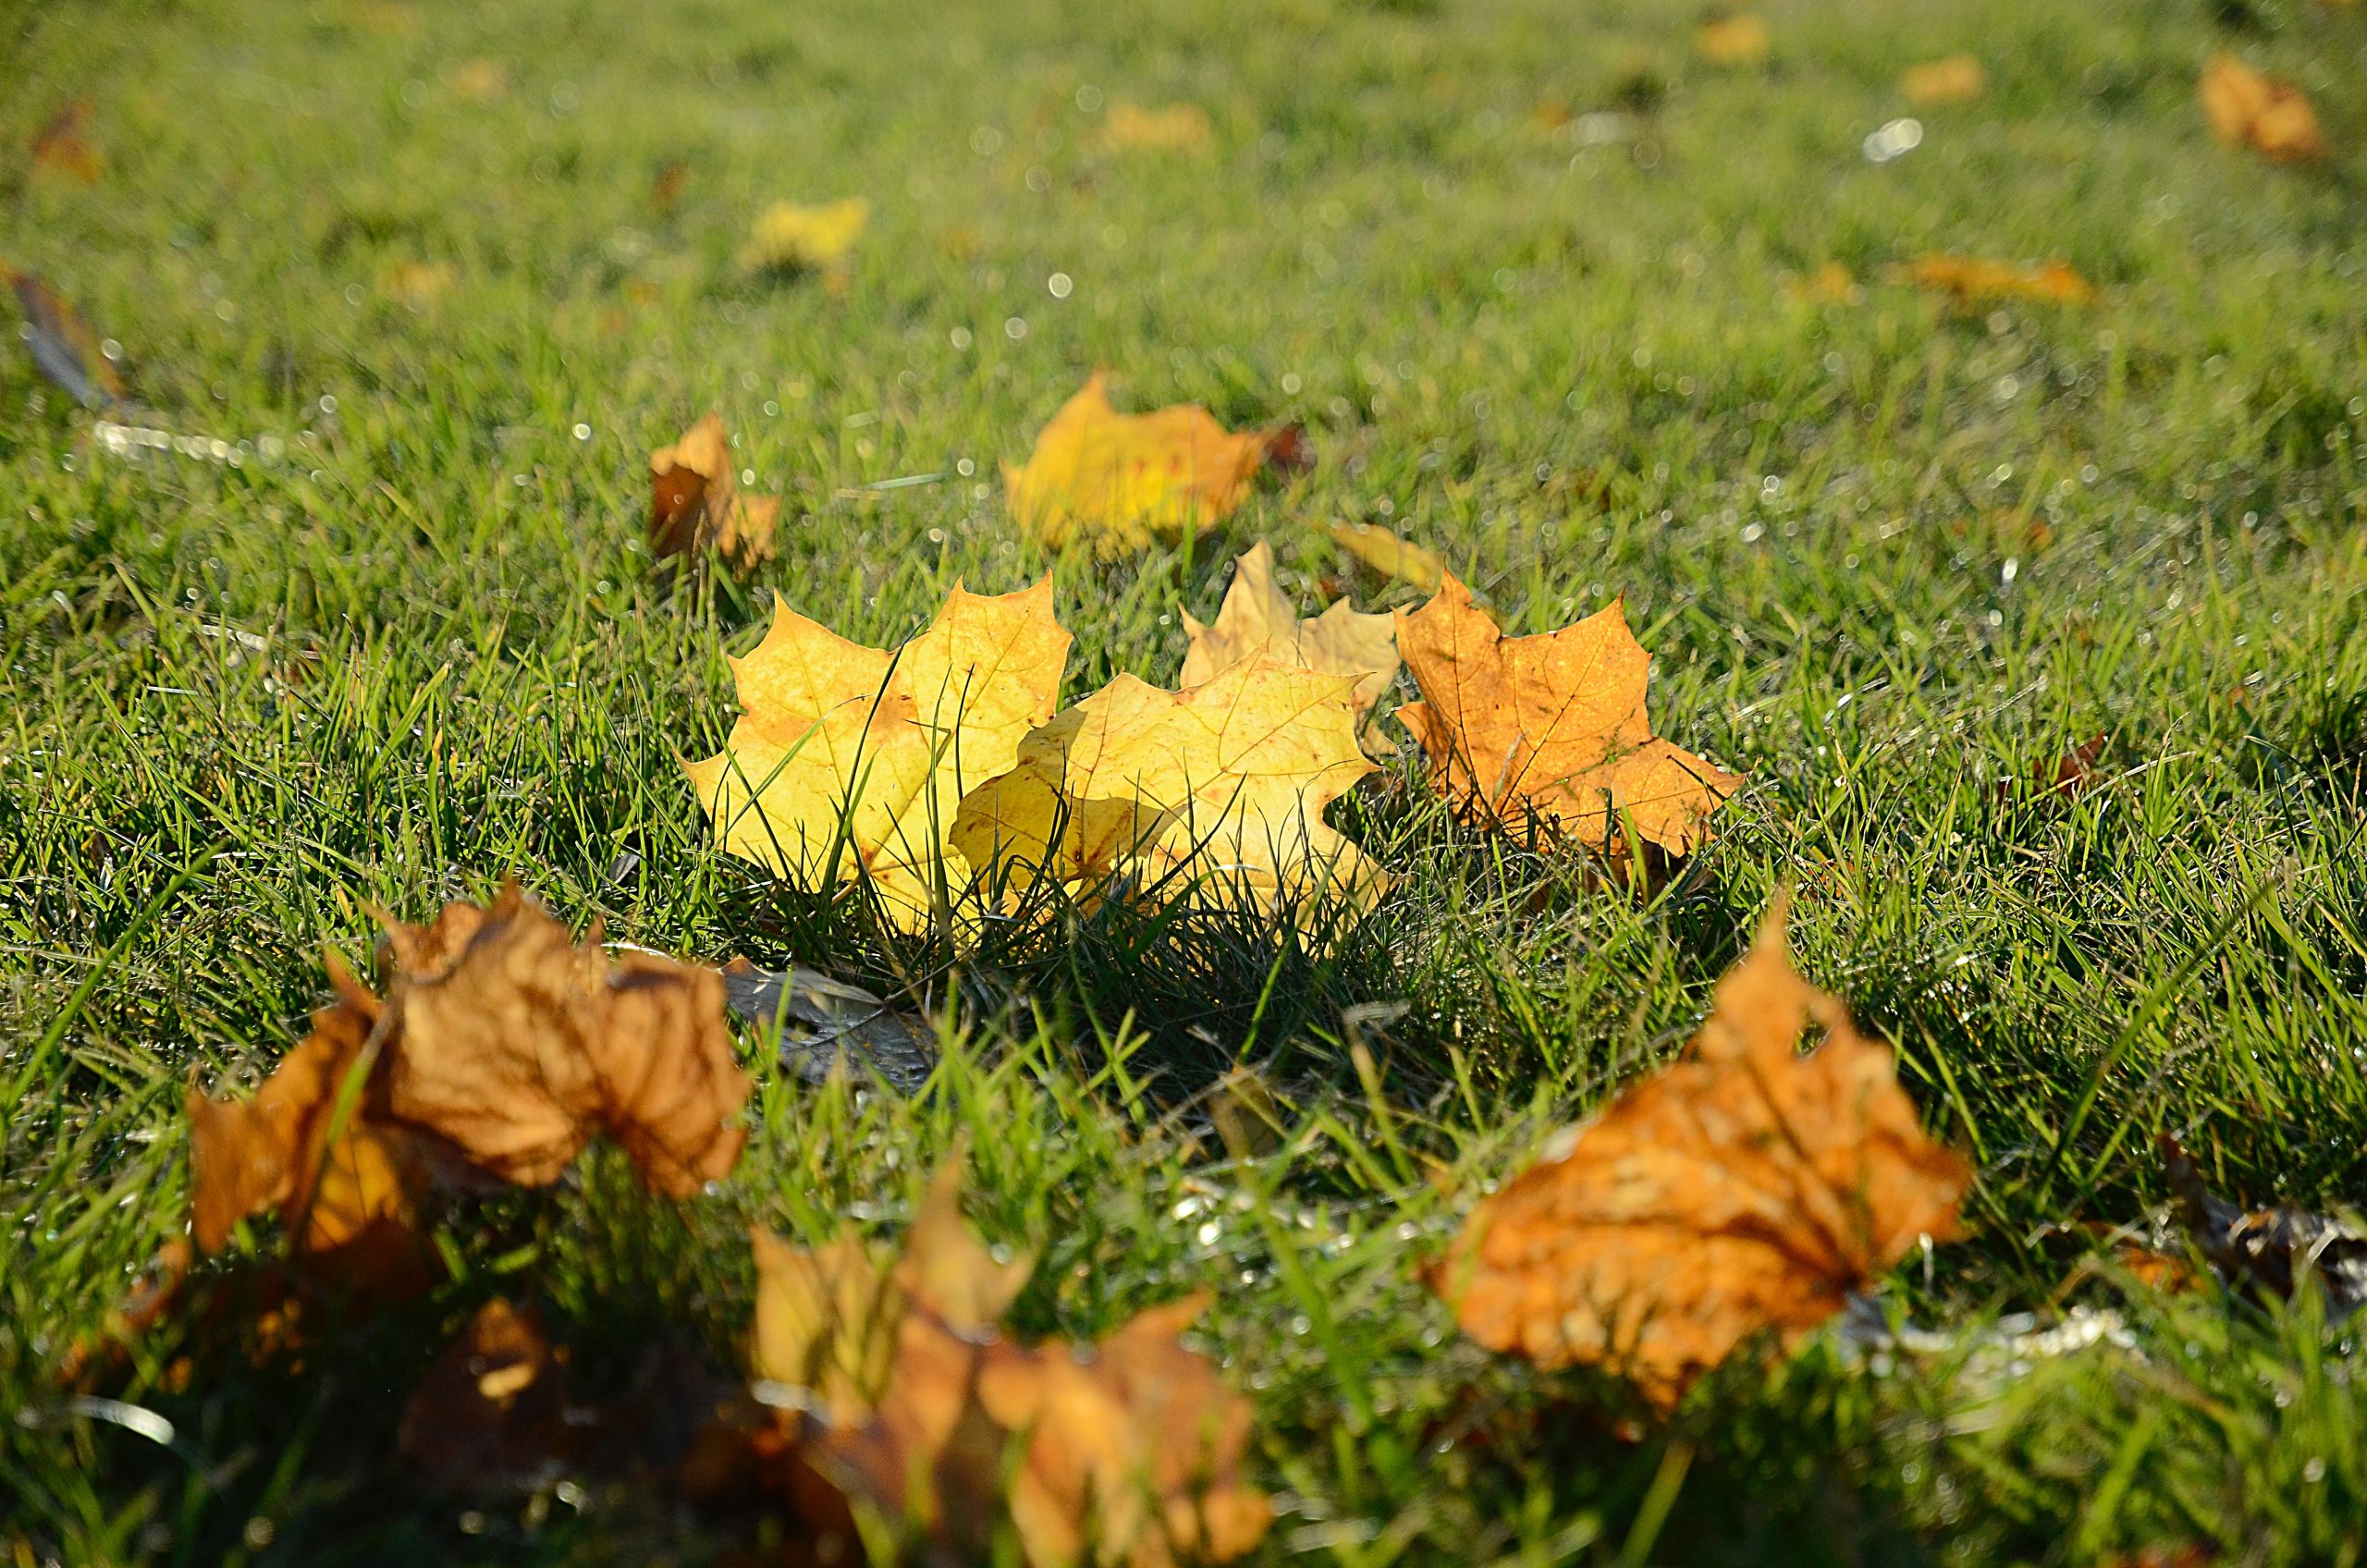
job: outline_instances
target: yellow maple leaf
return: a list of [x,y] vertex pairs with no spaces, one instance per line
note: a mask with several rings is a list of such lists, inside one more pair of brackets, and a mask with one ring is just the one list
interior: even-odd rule
[[1957,105],[1977,101],[1988,91],[1988,74],[1977,55],[1959,54],[1909,67],[1900,84],[1910,104],[1919,108]]
[[1282,662],[1324,674],[1354,677],[1353,699],[1359,716],[1367,714],[1392,682],[1399,665],[1394,618],[1388,614],[1359,614],[1345,599],[1335,603],[1311,622],[1299,619],[1293,603],[1275,582],[1271,547],[1262,541],[1240,557],[1215,623],[1203,624],[1186,613],[1184,618],[1189,646],[1178,684],[1190,689],[1262,652]]
[[1071,638],[1054,618],[1049,578],[1029,590],[999,596],[974,595],[957,584],[929,627],[892,653],[851,643],[777,600],[775,622],[760,647],[732,663],[742,713],[722,753],[686,770],[727,851],[816,887],[833,871],[842,883],[868,874],[892,923],[910,932],[926,928],[940,892],[958,900],[968,886],[961,864],[945,852],[963,794],[1015,766],[1022,739],[1053,716]]
[[2238,146],[2249,146],[2273,160],[2294,163],[2312,162],[2327,156],[2329,150],[2308,96],[2291,82],[2253,69],[2235,55],[2222,53],[2208,63],[2198,82],[2198,96],[2214,130],[2223,141]]
[[1040,876],[1090,887],[1122,872],[1134,876],[1148,896],[1168,900],[1194,890],[1221,905],[1297,913],[1319,890],[1334,891],[1366,909],[1386,889],[1387,876],[1349,840],[1322,821],[1323,810],[1374,767],[1357,747],[1354,678],[1316,673],[1260,653],[1182,692],[1167,692],[1124,675],[1030,734],[1018,749],[1017,766],[963,800],[952,842],[976,868],[995,867],[1008,888],[1024,888]]
[[1041,431],[1026,465],[1003,469],[1012,510],[1024,528],[1055,549],[1081,538],[1090,542],[1096,554],[1110,557],[1146,548],[1155,536],[1171,540],[1207,532],[1239,505],[1274,443],[1269,432],[1229,433],[1199,405],[1172,406],[1146,415],[1119,415],[1107,399],[1104,375],[1098,371]]
[[748,272],[828,271],[842,267],[867,226],[872,203],[863,197],[847,197],[813,205],[779,201],[766,210],[754,224],[750,239],[738,257],[740,267]]
[[698,564],[710,547],[736,572],[748,573],[774,557],[779,498],[745,494],[739,487],[728,434],[719,415],[710,410],[674,444],[656,449],[650,457],[651,507],[646,533],[653,557],[662,563],[681,558]]
[[1466,820],[1503,829],[1526,842],[1564,838],[1614,855],[1624,847],[1623,818],[1647,842],[1681,855],[1711,837],[1707,818],[1743,780],[1652,734],[1645,708],[1650,656],[1630,632],[1617,603],[1567,628],[1539,635],[1506,640],[1492,619],[1476,606],[1466,587],[1450,574],[1440,594],[1417,611],[1398,611],[1400,650],[1425,699],[1399,709],[1398,717],[1426,748],[1434,782]]
[[1151,109],[1121,101],[1111,105],[1098,137],[1101,146],[1113,151],[1128,151],[1196,153],[1207,150],[1213,142],[1213,127],[1206,111],[1193,104],[1177,104]]
[[1765,20],[1755,14],[1744,13],[1706,21],[1695,32],[1696,52],[1709,64],[1726,68],[1752,67],[1763,64],[1771,52],[1772,33]]
[[[1478,1342],[1550,1367],[1592,1362],[1624,1374],[1663,1409],[1747,1339],[1770,1329],[1792,1344],[1926,1237],[1945,1241],[1958,1233],[1957,1205],[1972,1173],[1960,1158],[1922,1133],[1886,1047],[1856,1032],[1841,1001],[1808,985],[1788,965],[1780,899],[1749,953],[1718,984],[1712,1011],[1685,1058],[1633,1086],[1590,1120],[1561,1131],[1538,1162],[1477,1207],[1431,1280],[1454,1301],[1459,1326]],[[1800,1056],[1797,1044],[1811,1022],[1825,1032],[1818,1048]]]
[[1389,530],[1370,524],[1341,522],[1322,525],[1322,531],[1343,548],[1381,575],[1397,578],[1424,592],[1436,593],[1445,575],[1445,562],[1437,553],[1401,538]]

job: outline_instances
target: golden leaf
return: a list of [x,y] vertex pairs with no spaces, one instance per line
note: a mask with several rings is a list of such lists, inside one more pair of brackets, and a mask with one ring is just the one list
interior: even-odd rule
[[1745,13],[1706,21],[1695,31],[1695,50],[1705,62],[1724,68],[1754,67],[1765,62],[1772,49],[1772,33],[1766,21],[1756,14]]
[[2215,135],[2231,145],[2249,146],[2275,161],[2300,163],[2324,159],[2330,152],[2308,96],[2298,87],[2283,79],[2254,70],[2235,55],[2224,53],[2213,57],[2200,78],[2197,93]]
[[867,225],[872,206],[866,198],[849,197],[810,205],[780,201],[765,210],[753,227],[750,242],[739,252],[738,263],[744,271],[789,273],[834,271],[844,267]]
[[1856,304],[1863,301],[1865,291],[1844,263],[1829,260],[1811,273],[1785,280],[1784,290],[1789,299],[1806,304]]
[[1629,632],[1620,603],[1555,632],[1508,640],[1452,574],[1440,594],[1417,611],[1398,611],[1400,649],[1425,698],[1398,710],[1398,717],[1425,747],[1433,781],[1466,822],[1501,828],[1526,844],[1564,838],[1614,855],[1624,850],[1624,818],[1646,842],[1682,855],[1712,837],[1707,819],[1743,780],[1652,734],[1645,709],[1650,656]]
[[1443,559],[1435,553],[1401,538],[1389,530],[1370,524],[1343,522],[1322,525],[1322,531],[1337,544],[1380,574],[1402,580],[1422,592],[1436,593],[1447,573]]
[[1025,888],[1039,875],[1088,885],[1128,871],[1153,895],[1170,899],[1194,888],[1220,903],[1271,910],[1295,909],[1318,889],[1337,892],[1367,909],[1387,887],[1387,876],[1321,819],[1326,807],[1374,767],[1357,748],[1354,679],[1293,668],[1261,653],[1183,692],[1163,692],[1125,674],[1028,735],[1011,772],[979,787],[962,802],[951,841],[975,867],[998,866],[1012,888]]
[[757,1378],[807,1390],[817,1414],[836,1427],[867,1420],[886,1388],[896,1348],[897,1329],[910,1303],[890,1271],[881,1268],[858,1236],[842,1236],[816,1249],[798,1249],[760,1227],[751,1231],[758,1281],[751,1363]]
[[[1625,1375],[1658,1407],[1673,1406],[1695,1379],[1751,1337],[1770,1330],[1789,1345],[1814,1329],[1922,1240],[1958,1235],[1957,1204],[1971,1177],[1962,1159],[1923,1135],[1887,1047],[1857,1033],[1839,1000],[1807,985],[1787,963],[1784,900],[1777,900],[1750,952],[1717,986],[1712,1011],[1685,1057],[1627,1090],[1597,1115],[1557,1134],[1539,1161],[1477,1207],[1433,1279],[1453,1299],[1458,1325],[1479,1343],[1551,1367],[1592,1363]],[[1824,1029],[1821,1044],[1803,1057],[1796,1047],[1811,1021]]]
[[1274,445],[1271,433],[1230,434],[1198,405],[1175,406],[1145,415],[1121,415],[1108,403],[1102,373],[1096,373],[1041,431],[1026,465],[1003,469],[1012,513],[1026,530],[1054,549],[1083,537],[1099,556],[1114,556],[1147,547],[1154,536],[1171,540],[1207,532],[1239,505]]
[[1183,617],[1189,643],[1179,683],[1184,689],[1199,685],[1260,652],[1282,663],[1324,674],[1354,677],[1353,699],[1359,717],[1367,713],[1392,684],[1398,668],[1395,623],[1392,615],[1357,613],[1344,599],[1334,604],[1314,621],[1301,621],[1291,601],[1275,582],[1271,547],[1262,541],[1240,557],[1215,623],[1203,625],[1187,613]]
[[780,501],[775,497],[747,496],[739,490],[727,432],[718,414],[709,411],[675,444],[656,450],[650,459],[651,499],[648,537],[653,558],[662,561],[677,558],[698,559],[705,549],[713,548],[733,570],[744,575],[772,557]]
[[1196,104],[1178,104],[1151,109],[1121,101],[1111,104],[1098,136],[1099,143],[1107,150],[1176,153],[1205,152],[1213,142],[1213,128],[1208,114]]
[[962,864],[945,852],[963,793],[1012,767],[1023,738],[1054,714],[1071,637],[1054,619],[1049,578],[1026,591],[1000,596],[972,595],[957,584],[931,626],[892,654],[847,642],[777,600],[776,620],[761,646],[733,665],[742,713],[720,755],[687,768],[693,787],[729,851],[815,886],[835,871],[843,883],[867,872],[889,918],[902,930],[926,930],[941,888],[950,900],[967,891]]
[[1904,75],[1900,85],[1910,103],[1919,109],[1956,105],[1977,101],[1986,92],[1989,79],[1981,59],[1969,54],[1960,54],[1912,67]]
[[2058,260],[2035,266],[1949,253],[1931,253],[1920,257],[1893,274],[1925,289],[1947,295],[1958,303],[1968,305],[2016,300],[2074,305],[2091,304],[2097,296],[2094,288],[2077,271]]
[[716,973],[637,950],[622,953],[613,966],[595,941],[576,948],[566,930],[510,884],[488,909],[454,902],[432,927],[387,925],[399,973],[391,1005],[399,1008],[400,1038],[388,1051],[386,1099],[393,1115],[440,1133],[482,1167],[507,1180],[529,1185],[551,1182],[595,1135],[605,1133],[619,1144],[651,1189],[681,1197],[730,1172],[747,1134],[733,1121],[754,1087],[737,1064],[725,1025],[723,983]]

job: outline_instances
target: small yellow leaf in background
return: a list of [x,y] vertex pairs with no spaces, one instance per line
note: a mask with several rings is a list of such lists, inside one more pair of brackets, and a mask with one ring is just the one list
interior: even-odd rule
[[375,285],[381,298],[418,313],[426,312],[460,282],[458,269],[448,261],[423,261],[413,259],[393,263],[380,273]]
[[1208,114],[1196,104],[1180,104],[1148,109],[1124,101],[1110,105],[1098,137],[1101,146],[1113,151],[1194,153],[1205,151],[1213,144],[1213,128]]
[[1205,533],[1238,507],[1276,446],[1277,432],[1228,433],[1199,405],[1174,406],[1144,415],[1121,415],[1107,399],[1104,374],[1098,373],[1059,410],[1039,435],[1026,465],[1004,469],[1012,512],[1032,534],[1053,549],[1083,538],[1102,557],[1145,549],[1155,536],[1170,540]]
[[755,221],[749,242],[739,254],[739,263],[744,271],[784,273],[837,271],[844,266],[867,225],[872,206],[866,198],[850,197],[810,205],[780,201],[767,209]]
[[1695,51],[1708,64],[1727,68],[1753,67],[1763,64],[1771,54],[1772,33],[1767,22],[1756,14],[1743,13],[1705,22],[1695,31]]
[[1178,684],[1190,689],[1258,654],[1323,674],[1355,677],[1353,698],[1359,717],[1367,714],[1392,682],[1399,665],[1393,616],[1357,613],[1345,599],[1334,604],[1314,621],[1301,621],[1292,602],[1274,581],[1271,546],[1262,541],[1240,557],[1215,623],[1203,625],[1187,613],[1183,618],[1190,644]]
[[1920,109],[1964,104],[1979,100],[1987,92],[1988,75],[1980,58],[1968,54],[1959,54],[1910,67],[1903,76],[1901,86],[1910,104]]
[[[1924,1135],[1886,1047],[1856,1032],[1841,1001],[1806,984],[1787,962],[1784,901],[1777,900],[1749,953],[1718,984],[1712,1011],[1685,1057],[1625,1091],[1595,1117],[1558,1133],[1539,1162],[1478,1206],[1432,1278],[1454,1304],[1458,1325],[1478,1343],[1552,1367],[1592,1363],[1627,1377],[1656,1407],[1672,1407],[1696,1378],[1752,1336],[1772,1330],[1788,1346],[1820,1325],[1925,1237],[1945,1241],[1958,1234],[1957,1204],[1971,1177],[1963,1160]],[[1797,1044],[1811,1022],[1824,1030],[1821,1044],[1803,1057]]]
[[1438,595],[1417,611],[1398,611],[1400,650],[1425,699],[1399,709],[1398,717],[1425,747],[1434,784],[1465,819],[1539,846],[1564,839],[1616,857],[1625,851],[1625,821],[1648,843],[1681,855],[1711,839],[1709,817],[1743,780],[1652,734],[1645,710],[1650,656],[1631,634],[1619,603],[1555,632],[1508,640],[1452,574]]
[[1865,292],[1846,265],[1835,261],[1826,263],[1809,275],[1786,278],[1784,288],[1787,298],[1807,304],[1852,304],[1863,302]]
[[2082,305],[2094,301],[2097,291],[2079,273],[2059,261],[2034,266],[1952,253],[1929,253],[1893,272],[1893,276],[1967,305],[2011,300]]
[[31,165],[35,171],[59,175],[87,185],[95,183],[104,171],[104,160],[84,137],[92,107],[87,100],[77,100],[57,113],[36,132],[29,145]]
[[2309,98],[2290,81],[2252,69],[2235,55],[2222,53],[2202,70],[2197,93],[2214,133],[2229,144],[2250,147],[2275,161],[2300,163],[2322,159],[2330,153]]
[[1436,553],[1404,539],[1386,528],[1364,523],[1337,522],[1320,525],[1324,534],[1380,575],[1396,578],[1423,592],[1436,593],[1445,575],[1445,562]]
[[1118,873],[1130,874],[1142,896],[1165,901],[1194,890],[1221,905],[1296,912],[1318,889],[1337,892],[1367,909],[1387,887],[1387,876],[1322,819],[1324,809],[1374,767],[1357,746],[1354,678],[1318,674],[1261,653],[1181,693],[1163,691],[1124,675],[1030,734],[1018,749],[1017,766],[963,800],[952,840],[975,866],[997,865],[1007,887],[1023,889],[1041,875],[1088,887]]
[[732,664],[742,712],[721,754],[688,767],[691,781],[728,851],[817,888],[834,864],[839,882],[852,882],[867,872],[891,923],[909,932],[928,928],[939,890],[957,901],[968,888],[969,873],[947,850],[963,794],[1015,766],[1022,740],[1054,715],[1071,637],[1054,618],[1049,578],[1029,590],[1000,596],[979,596],[956,586],[929,627],[892,654],[850,643],[776,599],[775,622],[760,647]]
[[808,1252],[757,1232],[756,1376],[806,1395],[778,1403],[788,1445],[781,1479],[794,1490],[802,1475],[819,1476],[850,1498],[917,1527],[955,1561],[981,1560],[1005,1511],[1030,1568],[1070,1568],[1088,1562],[1165,1568],[1182,1562],[1228,1562],[1257,1545],[1271,1521],[1266,1498],[1241,1477],[1253,1412],[1180,1337],[1208,1305],[1196,1295],[1142,1313],[1095,1346],[1018,1346],[993,1328],[1032,1268],[1032,1259],[997,1266],[959,1216],[958,1158],[938,1175],[892,1265],[850,1236]]
[[509,73],[501,62],[483,57],[475,57],[463,62],[456,68],[451,79],[454,91],[466,101],[481,104],[492,102],[505,95],[509,88]]
[[744,575],[772,557],[780,503],[777,497],[749,496],[740,492],[727,433],[719,415],[710,411],[676,443],[653,452],[650,461],[652,500],[647,536],[654,559],[699,561],[711,547],[731,570]]

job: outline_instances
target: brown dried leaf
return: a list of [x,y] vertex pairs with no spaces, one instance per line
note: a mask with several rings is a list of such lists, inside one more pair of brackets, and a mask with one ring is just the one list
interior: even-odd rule
[[1565,839],[1614,856],[1624,850],[1623,818],[1646,843],[1683,855],[1712,837],[1707,819],[1744,780],[1651,734],[1645,706],[1650,656],[1629,631],[1618,603],[1554,633],[1507,640],[1461,582],[1449,575],[1441,593],[1417,611],[1398,611],[1399,647],[1426,700],[1399,708],[1397,717],[1426,748],[1433,782],[1466,821],[1502,829],[1526,844]]
[[2171,1188],[2181,1205],[2185,1225],[2206,1259],[2225,1280],[2289,1299],[2301,1277],[2314,1274],[2324,1292],[2329,1319],[2346,1317],[2367,1303],[2367,1233],[2352,1223],[2285,1206],[2249,1213],[2211,1191],[2196,1163],[2176,1137],[2164,1133],[2156,1141]]
[[98,408],[123,397],[124,382],[104,350],[104,345],[73,307],[38,276],[8,270],[6,275],[25,316],[25,343],[39,371],[87,408]]
[[398,1451],[432,1490],[451,1495],[494,1497],[535,1489],[563,1476],[580,1457],[586,1427],[570,1420],[564,1351],[548,1343],[538,1312],[496,1298],[480,1308],[460,1334],[433,1362],[407,1401],[398,1429]]
[[671,446],[658,448],[650,459],[652,502],[647,535],[653,557],[661,562],[684,557],[696,563],[710,547],[733,571],[746,576],[773,557],[780,501],[776,497],[744,495],[739,489],[727,431],[718,414],[710,411]]
[[[1671,1408],[1698,1377],[1761,1331],[1796,1342],[1924,1238],[1952,1239],[1969,1168],[1921,1133],[1886,1047],[1858,1034],[1840,1001],[1805,984],[1785,958],[1784,902],[1777,901],[1750,953],[1718,985],[1712,1011],[1686,1057],[1629,1089],[1594,1117],[1557,1133],[1538,1163],[1477,1207],[1434,1279],[1455,1301],[1458,1324],[1479,1343],[1552,1367],[1590,1362],[1625,1375],[1656,1407]],[[1797,1055],[1799,1035],[1812,1020],[1826,1031],[1817,1049]]]
[[31,166],[37,171],[59,174],[86,185],[95,183],[104,171],[104,160],[84,137],[92,107],[87,100],[76,100],[60,110],[35,133],[29,145]]
[[653,1190],[683,1197],[731,1170],[746,1135],[733,1121],[753,1087],[737,1064],[725,1026],[722,981],[713,971],[630,950],[612,966],[595,941],[578,949],[559,925],[511,883],[488,909],[453,903],[431,928],[387,923],[399,974],[391,1004],[400,1009],[400,1039],[388,1050],[387,1105],[394,1115],[437,1132],[490,1171],[527,1186],[550,1182],[601,1132],[616,1138]]

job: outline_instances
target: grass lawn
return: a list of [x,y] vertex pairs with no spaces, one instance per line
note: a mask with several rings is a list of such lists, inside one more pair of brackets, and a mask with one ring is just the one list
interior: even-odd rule
[[[1257,1560],[1341,1563],[2359,1562],[2367,1549],[2367,1349],[2315,1307],[2137,1284],[2110,1259],[2166,1202],[2152,1135],[2177,1133],[2230,1195],[2332,1208],[2367,1198],[2367,10],[2301,0],[1766,0],[1767,61],[1721,69],[1696,56],[1692,5],[1563,0],[585,4],[584,0],[40,0],[0,18],[0,246],[122,345],[140,423],[234,445],[125,458],[16,351],[0,367],[0,1562],[709,1562],[730,1546],[645,1489],[587,1485],[469,1510],[424,1493],[390,1456],[397,1413],[432,1347],[497,1291],[541,1302],[591,1386],[619,1388],[662,1333],[742,1366],[754,1221],[798,1241],[901,1228],[928,1169],[966,1133],[975,1224],[1047,1252],[1015,1321],[1085,1338],[1194,1288],[1215,1292],[1200,1338],[1257,1409],[1251,1467],[1279,1513]],[[1330,948],[1249,918],[1101,919],[950,956],[720,853],[678,762],[714,753],[736,713],[726,661],[762,636],[774,593],[859,642],[892,645],[961,582],[999,594],[1053,572],[1075,696],[1123,671],[1171,683],[1236,553],[1267,539],[1303,603],[1417,604],[1318,530],[1380,522],[1442,553],[1515,632],[1550,631],[1621,597],[1654,663],[1658,729],[1748,778],[1687,874],[1642,900],[1453,824],[1405,753],[1333,817],[1398,879],[1383,906]],[[186,1085],[252,1084],[301,1036],[329,947],[366,964],[378,908],[417,922],[514,874],[567,924],[692,958],[815,965],[951,1019],[938,1074],[913,1098],[764,1065],[738,1171],[684,1206],[645,1197],[612,1152],[558,1187],[472,1210],[444,1286],[295,1368],[174,1377],[166,1332],[94,1402],[60,1391],[54,1369],[187,1218]],[[1844,1333],[1730,1363],[1662,1422],[1597,1378],[1539,1373],[1466,1341],[1416,1269],[1546,1133],[1679,1049],[1772,894],[1792,886],[1794,961],[1889,1040],[1928,1126],[1977,1164],[1968,1239],[1909,1260]],[[1303,421],[1315,459],[1196,544],[1109,562],[1048,556],[1009,517],[999,472],[1095,366],[1127,409],[1200,401],[1231,425]],[[703,595],[661,582],[643,540],[647,454],[714,407],[783,516],[779,559]],[[2302,84],[2336,152],[2287,168],[2214,141],[2193,85],[2222,48]],[[875,211],[841,281],[753,280],[733,260],[767,203],[851,195]],[[2070,263],[2099,298],[1955,306],[1890,275],[1933,251]],[[1234,1161],[1209,1131],[1210,1086],[1246,1061],[1282,1104],[1282,1146]],[[1112,112],[1192,104],[1208,117],[1201,150],[1117,146]],[[1968,50],[1989,68],[1977,103],[1911,110],[1901,72]],[[97,181],[30,167],[34,131],[80,97]],[[2058,795],[2032,776],[2102,734],[2091,788]],[[1878,161],[1866,140],[1912,114],[1920,143]],[[1827,299],[1797,283],[1837,262],[1856,286]]]

